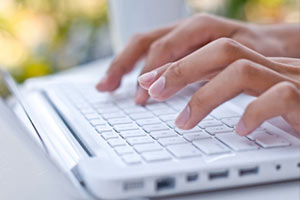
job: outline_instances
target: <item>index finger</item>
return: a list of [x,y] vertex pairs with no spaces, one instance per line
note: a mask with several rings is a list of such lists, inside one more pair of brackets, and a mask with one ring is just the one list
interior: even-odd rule
[[164,27],[144,34],[140,34],[133,36],[122,52],[113,60],[105,76],[96,86],[99,91],[112,91],[116,89],[120,84],[120,82],[123,76],[124,75],[132,70],[137,62],[145,55],[149,47],[153,42],[167,33],[173,29],[175,25],[169,25],[171,26]]

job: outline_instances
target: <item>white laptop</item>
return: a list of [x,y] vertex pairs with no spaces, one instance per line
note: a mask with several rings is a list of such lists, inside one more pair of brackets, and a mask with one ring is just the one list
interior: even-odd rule
[[234,129],[243,111],[239,106],[230,101],[217,108],[194,128],[190,130],[181,130],[175,127],[174,122],[175,118],[199,85],[192,85],[181,91],[174,97],[164,102],[157,102],[151,101],[144,107],[135,105],[132,98],[135,87],[135,79],[126,83],[115,94],[105,94],[97,92],[92,82],[54,82],[48,85],[20,94],[15,83],[8,73],[0,72],[0,93],[8,108],[21,119],[15,123],[24,123],[27,128],[23,133],[32,135],[40,145],[41,151],[45,151],[49,157],[83,191],[92,198],[98,199],[128,199],[138,197],[155,197],[193,192],[206,191],[296,179],[300,179],[300,140],[294,136],[266,122],[249,136],[241,137],[234,133]]

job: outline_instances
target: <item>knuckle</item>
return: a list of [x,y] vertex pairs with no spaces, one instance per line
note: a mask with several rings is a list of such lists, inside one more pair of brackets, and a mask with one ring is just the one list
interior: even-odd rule
[[300,100],[300,98],[299,93],[296,87],[296,86],[289,82],[282,82],[278,84],[277,91],[278,95],[279,95],[283,98],[284,102],[294,102],[292,101],[299,102]]
[[150,51],[161,52],[166,52],[164,53],[171,52],[172,48],[171,47],[170,41],[169,43],[167,40],[159,40],[155,41],[152,45],[151,43],[150,50]]
[[137,33],[133,35],[130,40],[130,43],[139,44],[145,42],[148,38],[147,34],[143,33]]
[[168,70],[167,72],[169,77],[170,77],[175,80],[177,81],[175,82],[180,82],[185,85],[186,81],[183,77],[184,77],[184,71],[180,61],[175,62],[171,63],[169,67],[168,66]]
[[257,75],[257,68],[255,67],[253,62],[246,59],[240,59],[236,61],[229,66],[230,69],[235,76],[244,80],[246,79],[246,80],[250,79],[255,76]]
[[223,53],[227,54],[231,53],[230,54],[233,52],[236,52],[241,46],[238,42],[232,39],[224,37],[220,38],[215,41],[217,46]]
[[215,18],[211,15],[206,13],[200,13],[195,15],[191,18],[197,20],[210,21],[214,19]]

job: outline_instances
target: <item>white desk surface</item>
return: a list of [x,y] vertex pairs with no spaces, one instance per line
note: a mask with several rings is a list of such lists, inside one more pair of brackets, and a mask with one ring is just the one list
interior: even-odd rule
[[[284,199],[289,200],[300,200],[300,181],[290,181],[288,182],[268,184],[263,185],[217,191],[215,191],[197,194],[183,195],[174,197],[160,198],[158,199],[179,200],[194,200],[198,199],[205,200],[254,200],[264,200],[268,199],[273,200],[280,200]],[[7,182],[0,181],[0,197],[11,197],[8,199],[24,199],[25,195],[28,199],[70,199],[68,195],[64,195],[61,191],[56,193],[54,191],[55,184],[47,185],[46,181],[48,176],[52,175],[45,170],[39,181],[39,177],[35,177],[31,179],[23,180],[19,180],[20,175],[23,172],[19,171],[14,176],[14,172],[10,174],[10,179],[13,181]],[[94,62],[76,69],[76,68],[56,75],[43,78],[42,79],[51,81],[54,80],[74,80],[75,77],[77,80],[84,79],[87,75],[92,79],[98,79],[102,76],[105,69],[109,62],[109,60],[104,60],[100,61]],[[23,166],[25,167],[19,167],[18,170],[24,170],[23,174],[28,174],[29,167]],[[7,174],[3,174],[5,171],[0,170],[0,177],[7,177]],[[0,153],[4,151],[2,145],[0,145]],[[13,165],[14,161],[6,164],[9,169],[9,164]],[[57,179],[57,186],[58,186],[61,181]],[[51,195],[47,198],[44,194]],[[34,82],[36,80],[32,80],[27,83]],[[79,196],[74,199],[81,199]],[[17,167],[11,166],[12,169]],[[9,144],[9,141],[5,142]]]

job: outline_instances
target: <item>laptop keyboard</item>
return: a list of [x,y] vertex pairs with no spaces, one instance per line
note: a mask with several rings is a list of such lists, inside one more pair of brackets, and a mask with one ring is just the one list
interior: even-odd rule
[[143,163],[192,158],[202,156],[210,156],[235,152],[250,151],[254,151],[267,148],[278,148],[292,145],[289,141],[260,127],[247,137],[241,137],[234,132],[234,127],[239,121],[240,115],[234,111],[226,107],[215,110],[192,129],[188,130],[182,130],[177,128],[174,122],[177,116],[186,104],[188,100],[188,95],[191,95],[195,90],[191,87],[180,93],[176,96],[167,101],[158,103],[151,103],[145,106],[138,106],[134,104],[132,94],[126,93],[110,99],[103,99],[99,93],[94,89],[88,86],[72,87],[68,86],[64,91],[68,98],[90,124],[97,132],[100,138],[106,141],[121,159],[127,164],[141,164]]

